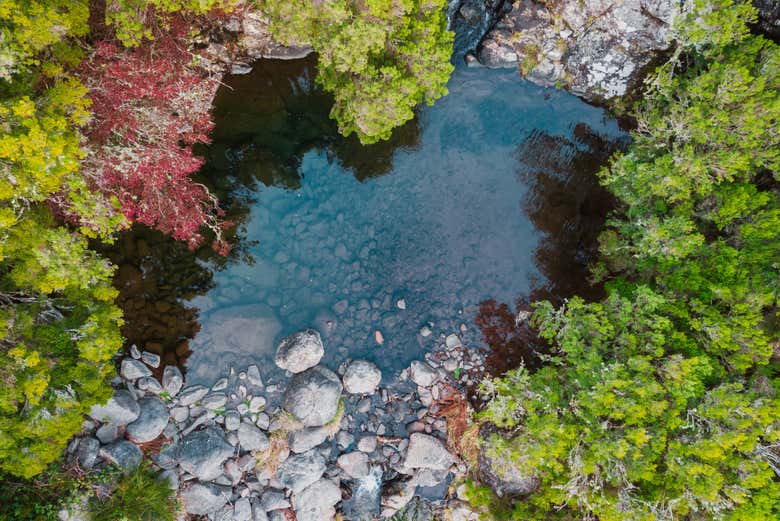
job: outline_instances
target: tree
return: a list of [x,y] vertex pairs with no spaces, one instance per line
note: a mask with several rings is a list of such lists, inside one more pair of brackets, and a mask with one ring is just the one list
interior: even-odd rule
[[445,1],[397,0],[371,0],[367,2],[346,1],[314,3],[303,0],[284,1],[272,0],[263,5],[271,18],[271,27],[274,37],[284,44],[310,44],[319,55],[318,81],[336,99],[330,116],[339,123],[339,130],[345,135],[356,133],[362,143],[366,144],[388,139],[392,130],[414,117],[413,109],[422,102],[430,104],[447,93],[446,84],[453,67],[449,62],[454,34],[446,30]]

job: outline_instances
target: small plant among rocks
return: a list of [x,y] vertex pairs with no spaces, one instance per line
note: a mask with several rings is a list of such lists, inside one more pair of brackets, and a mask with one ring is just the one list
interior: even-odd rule
[[157,474],[148,463],[144,463],[128,474],[119,477],[110,493],[107,497],[96,496],[90,501],[89,510],[93,521],[174,521],[179,508],[178,503],[166,481],[159,478]]

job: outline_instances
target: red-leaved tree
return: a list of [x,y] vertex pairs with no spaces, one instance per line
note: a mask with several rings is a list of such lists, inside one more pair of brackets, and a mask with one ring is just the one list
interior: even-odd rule
[[201,167],[203,160],[192,153],[192,144],[209,142],[208,135],[213,126],[210,114],[211,103],[220,79],[209,75],[193,64],[193,57],[184,38],[189,25],[180,20],[172,20],[167,28],[135,48],[126,48],[112,40],[97,43],[91,56],[81,64],[80,76],[89,89],[89,95],[92,100],[92,120],[85,130],[87,155],[82,169],[93,189],[119,202],[123,214],[132,222],[139,222],[186,242],[193,249],[204,241],[201,231],[207,227],[215,235],[214,248],[224,253],[228,250],[222,236],[222,214],[217,201],[204,185],[195,182],[190,176]]

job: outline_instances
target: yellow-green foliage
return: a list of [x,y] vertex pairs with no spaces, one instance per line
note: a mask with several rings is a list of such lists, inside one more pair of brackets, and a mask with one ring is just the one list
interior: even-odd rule
[[446,84],[453,68],[449,61],[452,48],[453,34],[446,29],[445,0],[371,0],[363,2],[348,0],[313,2],[306,0],[270,0],[261,7],[270,14],[274,37],[286,44],[310,44],[319,55],[319,70],[318,81],[336,98],[331,115],[339,124],[340,131],[345,135],[356,133],[362,143],[372,143],[389,138],[392,129],[413,118],[415,107],[423,102],[430,104],[447,93]]
[[[780,407],[777,365],[769,362],[779,337],[773,317],[778,301],[780,234],[780,198],[776,187],[780,176],[780,46],[748,32],[745,23],[755,11],[744,1],[693,2],[695,14],[683,19],[679,51],[657,73],[636,112],[639,124],[633,145],[602,172],[602,181],[620,202],[600,239],[603,259],[595,274],[608,280],[609,298],[589,304],[576,297],[557,310],[548,303],[537,304],[534,322],[553,349],[550,364],[532,374],[521,368],[484,386],[492,399],[481,418],[507,430],[487,441],[485,449],[541,479],[539,491],[505,511],[506,503],[494,503],[498,520],[597,518],[602,521],[648,521],[680,519],[766,521],[780,519],[780,486],[777,462],[780,455]],[[475,500],[484,504],[484,490],[474,489]]]

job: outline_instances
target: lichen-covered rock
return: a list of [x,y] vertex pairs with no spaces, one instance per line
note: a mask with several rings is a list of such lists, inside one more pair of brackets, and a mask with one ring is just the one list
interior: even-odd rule
[[324,355],[324,347],[320,335],[316,330],[310,329],[306,329],[284,338],[278,345],[274,359],[277,366],[293,373],[299,373],[304,371],[317,365]]
[[625,0],[618,2],[607,0],[564,0],[553,2],[540,2],[532,0],[521,0],[512,4],[512,10],[504,15],[483,40],[477,53],[480,62],[490,67],[519,67],[524,76],[535,83],[546,86],[560,85],[590,101],[603,100],[626,94],[638,81],[644,68],[662,52],[671,47],[670,32],[679,3],[673,0]]
[[322,426],[333,420],[338,411],[342,385],[337,375],[326,368],[317,366],[293,376],[285,393],[284,402],[284,408],[306,426]]
[[91,417],[102,422],[113,423],[117,425],[125,425],[136,420],[141,411],[138,403],[130,392],[126,390],[116,390],[113,395],[105,405],[96,405],[92,407],[89,414]]
[[478,468],[480,480],[487,485],[500,497],[514,497],[528,495],[535,491],[540,486],[540,481],[536,478],[511,463],[508,458],[492,458],[485,454],[481,454],[479,461],[479,466]]

